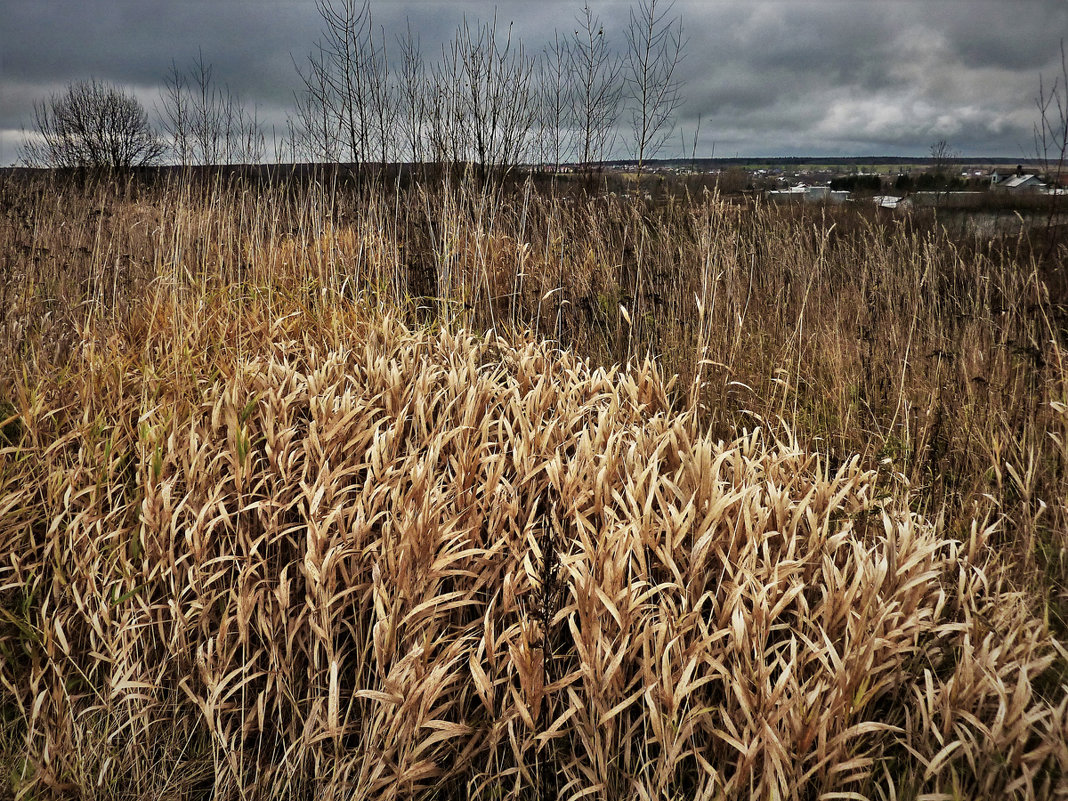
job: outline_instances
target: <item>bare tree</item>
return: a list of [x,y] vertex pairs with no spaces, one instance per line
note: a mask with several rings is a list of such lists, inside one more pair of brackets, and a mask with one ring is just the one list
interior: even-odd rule
[[202,51],[198,51],[198,56],[191,70],[193,85],[190,93],[192,117],[191,134],[196,158],[200,164],[211,165],[219,163],[223,128],[223,105],[214,81],[214,71],[213,66],[205,62]]
[[934,171],[936,175],[946,179],[946,172],[955,154],[949,143],[944,137],[930,144],[929,151]]
[[572,116],[577,138],[577,156],[584,169],[589,170],[594,163],[603,160],[608,144],[608,139],[619,118],[624,85],[622,79],[623,62],[621,57],[612,54],[601,23],[586,2],[577,18],[578,27],[574,32],[569,52],[571,71],[575,81]]
[[465,107],[461,100],[458,85],[463,73],[458,34],[448,46],[443,45],[441,60],[431,68],[431,76],[426,86],[425,109],[428,122],[428,144],[431,160],[443,164],[454,164],[464,161],[468,158],[463,132],[466,126],[463,116]]
[[572,138],[570,128],[571,100],[573,92],[573,83],[571,76],[569,39],[555,32],[553,40],[544,48],[539,64],[538,79],[538,124],[537,151],[539,160],[559,168],[570,152]]
[[231,114],[232,124],[228,126],[228,131],[233,130],[237,136],[234,142],[231,159],[231,163],[256,164],[263,161],[266,150],[266,140],[259,117],[258,109],[255,105],[250,113],[247,108],[237,96],[233,96],[236,112]]
[[683,57],[684,42],[681,16],[671,17],[675,0],[638,0],[631,10],[626,35],[626,53],[624,69],[627,99],[629,103],[634,152],[640,176],[648,159],[654,158],[671,134],[674,126],[674,116],[682,101],[680,80],[677,69]]
[[1063,38],[1060,43],[1060,68],[1051,85],[1047,85],[1044,77],[1040,75],[1039,84],[1039,93],[1035,102],[1040,115],[1034,125],[1034,143],[1036,155],[1048,179],[1055,174],[1059,179],[1068,161],[1068,62]]
[[360,164],[366,159],[368,148],[368,107],[365,75],[361,56],[370,37],[370,0],[316,0],[316,7],[324,22],[324,39],[319,53],[325,57],[324,74],[336,100],[332,105],[338,113],[343,142],[347,149],[349,162]]
[[357,166],[376,161],[383,164],[395,159],[398,153],[397,128],[400,111],[398,104],[402,89],[390,71],[384,30],[374,37],[370,0],[316,0],[315,6],[323,22],[322,36],[305,69],[297,68],[304,87],[297,97],[297,120],[300,125],[304,147],[313,157],[330,161],[345,160]]
[[511,39],[511,25],[503,38],[498,36],[495,20],[472,27],[465,18],[450,46],[444,49],[442,61],[434,73],[434,85],[429,109],[433,122],[434,145],[446,161],[474,163],[481,178],[493,173],[503,176],[517,165],[528,151],[531,133],[537,118],[538,106],[532,79],[534,61],[526,56],[522,43]]
[[157,163],[165,148],[150,123],[146,112],[138,100],[118,87],[94,79],[70,84],[64,92],[34,105],[35,135],[21,149],[21,160],[29,166],[53,167],[124,168]]
[[1035,101],[1040,116],[1034,125],[1034,136],[1036,156],[1041,163],[1046,179],[1050,184],[1050,196],[1046,223],[1047,243],[1046,257],[1054,253],[1061,241],[1061,227],[1054,225],[1061,195],[1065,170],[1068,165],[1068,62],[1063,38],[1060,43],[1060,57],[1059,74],[1055,76],[1052,85],[1047,87],[1044,77],[1040,76],[1039,93]]
[[380,39],[377,46],[369,36],[363,62],[365,66],[370,122],[374,147],[372,152],[383,167],[396,160],[398,151],[396,133],[399,115],[398,101],[400,96],[400,89],[390,71],[384,28],[380,32]]
[[464,80],[461,84],[461,101],[465,106],[463,117],[469,122],[468,137],[479,168],[495,168],[504,173],[520,162],[536,117],[536,103],[532,93],[533,60],[526,57],[522,42],[512,40],[511,24],[502,44],[498,41],[495,17],[491,22],[479,26],[474,36],[465,22],[458,39]]
[[398,91],[398,126],[407,148],[407,157],[413,162],[420,162],[426,158],[425,137],[427,110],[426,90],[427,78],[418,37],[413,34],[410,21],[408,21],[405,38],[398,40],[401,52],[401,73]]
[[330,64],[321,42],[316,51],[309,55],[306,70],[297,69],[304,86],[302,91],[295,93],[295,117],[290,133],[293,148],[302,152],[313,161],[334,162],[340,160],[342,148],[341,135],[341,121],[343,116],[340,99],[333,89],[333,83],[329,74]]
[[260,162],[265,152],[265,140],[256,111],[249,113],[238,95],[216,81],[213,66],[206,61],[200,50],[196,59],[186,73],[172,63],[171,72],[165,80],[157,115],[170,143],[172,154],[181,165],[200,164],[207,165]]
[[193,159],[192,120],[189,91],[186,74],[178,68],[176,63],[172,61],[171,71],[165,79],[161,95],[161,107],[156,110],[163,130],[169,139],[171,151],[180,165],[192,164]]

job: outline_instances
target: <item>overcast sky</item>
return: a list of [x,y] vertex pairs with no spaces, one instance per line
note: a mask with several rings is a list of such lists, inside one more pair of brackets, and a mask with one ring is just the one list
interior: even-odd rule
[[[703,118],[697,154],[723,156],[800,155],[927,155],[931,142],[944,138],[959,155],[1022,158],[1034,153],[1032,131],[1040,73],[1051,79],[1059,70],[1059,41],[1068,35],[1068,0],[806,0],[764,1],[676,0],[688,41],[683,71],[687,86],[678,124],[690,136],[699,113]],[[14,162],[21,129],[31,123],[33,102],[73,81],[92,77],[118,83],[135,92],[150,111],[158,103],[159,87],[173,62],[186,67],[201,49],[219,77],[281,132],[298,82],[293,60],[303,62],[318,36],[320,21],[309,0],[0,0],[0,165]],[[497,9],[498,26],[510,21],[530,52],[539,52],[554,30],[569,31],[582,0],[538,0],[479,2],[377,0],[373,5],[376,25],[384,26],[388,38],[403,31],[407,17],[430,55],[463,18],[489,17]],[[622,46],[628,1],[591,2],[613,44]],[[670,149],[681,150],[676,133]]]

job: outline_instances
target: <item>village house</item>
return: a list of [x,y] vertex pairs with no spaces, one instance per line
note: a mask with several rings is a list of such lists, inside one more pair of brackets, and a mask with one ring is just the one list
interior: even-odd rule
[[993,190],[1017,193],[1042,191],[1046,185],[1038,179],[1036,175],[1024,172],[1019,165],[1015,171],[1001,170],[995,169],[990,176],[991,181],[990,186]]

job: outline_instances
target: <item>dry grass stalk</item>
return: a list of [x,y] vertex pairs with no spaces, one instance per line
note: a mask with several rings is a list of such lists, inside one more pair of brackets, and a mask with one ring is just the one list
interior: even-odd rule
[[[970,286],[929,239],[859,234],[851,241],[788,239],[792,223],[758,215],[747,223],[715,203],[654,226],[627,208],[545,209],[545,219],[592,227],[568,281],[534,263],[576,256],[557,229],[519,231],[506,206],[480,222],[457,212],[433,222],[438,314],[434,326],[406,327],[404,248],[426,233],[389,222],[386,205],[370,199],[349,224],[329,227],[331,196],[311,191],[259,202],[179,187],[162,195],[159,218],[124,202],[103,222],[108,194],[74,193],[65,210],[93,222],[72,232],[45,194],[33,201],[37,236],[4,285],[10,293],[0,444],[1,754],[18,797],[167,798],[350,797],[781,798],[1062,797],[1068,772],[1065,654],[1011,556],[1036,550],[1062,515],[1040,461],[1064,446],[1064,408],[1051,405],[1020,428],[1008,403],[1037,391],[1006,349],[986,365],[1007,393],[968,400],[958,424],[992,452],[959,456],[999,470],[965,517],[934,507],[917,456],[893,460],[894,483],[868,468],[876,454],[830,460],[773,426],[717,438],[700,408],[677,408],[677,393],[652,359],[604,369],[526,334],[482,337],[461,324],[566,331],[574,349],[626,358],[661,338],[662,358],[694,343],[641,311],[655,285],[645,273],[619,274],[614,230],[642,263],[666,264],[675,243],[701,267],[664,291],[677,312],[697,278],[708,370],[693,397],[730,409],[743,382],[768,419],[779,411],[804,430],[838,408],[847,438],[866,425],[928,443],[943,436],[912,407],[917,358],[845,343],[849,309],[913,354],[931,345],[949,302],[930,288],[935,276]],[[620,327],[578,323],[577,299],[610,289],[631,292]],[[952,303],[968,305],[960,361],[979,357],[994,327],[981,297],[957,292]],[[921,301],[904,317],[861,292],[870,279]],[[742,256],[751,237],[782,270],[754,275]],[[998,292],[1042,296],[1037,280],[1003,271]],[[862,255],[869,272],[834,300],[847,266]],[[1033,544],[999,557],[993,545],[1029,533]],[[860,405],[839,382],[854,373],[865,397]],[[816,270],[800,288],[793,274],[809,255]],[[133,267],[111,269],[126,236]],[[61,249],[91,234],[84,260]],[[1050,365],[1043,392],[1063,392]]]
[[[174,381],[128,359],[124,343],[93,342],[66,383],[42,381],[24,393],[23,440],[3,451],[3,593],[14,601],[4,632],[6,704],[19,713],[20,792],[120,796],[197,794],[196,781],[223,797],[284,793],[408,798],[448,787],[482,796],[532,797],[542,771],[551,771],[561,797],[792,797],[872,790],[893,779],[900,792],[1048,795],[1066,765],[1066,702],[1045,699],[1034,685],[1057,656],[1043,625],[989,565],[990,527],[976,525],[963,543],[948,539],[919,517],[872,505],[876,477],[852,460],[831,474],[822,460],[755,432],[725,445],[696,430],[693,415],[672,413],[663,380],[650,362],[609,374],[543,345],[411,332],[395,321],[353,324],[348,348],[324,350],[294,338],[302,321],[292,317],[215,380],[188,387],[185,405],[162,403]],[[536,614],[547,525],[559,548],[559,606],[547,621]],[[100,390],[79,398],[70,394],[83,380]]]

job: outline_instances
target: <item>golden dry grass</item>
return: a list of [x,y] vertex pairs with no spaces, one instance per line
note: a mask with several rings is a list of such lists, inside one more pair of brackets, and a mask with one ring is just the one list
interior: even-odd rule
[[[1056,798],[1068,795],[1067,654],[1053,632],[1055,599],[1047,582],[1021,583],[1022,562],[1041,543],[1063,543],[1042,527],[1042,514],[1062,518],[1044,463],[1065,448],[1064,406],[1049,406],[1035,441],[1007,440],[981,493],[940,506],[917,480],[921,468],[892,460],[881,445],[830,460],[814,448],[805,406],[840,396],[841,408],[899,432],[841,386],[804,394],[798,375],[815,384],[822,369],[839,377],[892,358],[890,344],[859,348],[834,325],[857,300],[827,293],[837,263],[822,260],[807,290],[765,274],[748,300],[725,262],[693,311],[702,326],[691,335],[641,317],[633,299],[615,331],[570,320],[570,349],[518,328],[565,331],[568,306],[550,309],[554,290],[552,231],[541,239],[521,225],[481,225],[445,202],[431,214],[438,295],[409,301],[402,253],[426,233],[389,223],[387,204],[370,200],[345,227],[314,191],[265,201],[211,191],[205,204],[187,190],[123,199],[78,261],[76,248],[92,227],[79,222],[78,209],[110,208],[112,190],[72,191],[63,204],[43,194],[34,208],[34,239],[7,264],[0,419],[0,751],[12,793],[21,798]],[[774,309],[819,304],[823,348],[815,357],[803,315],[789,363],[765,358],[767,396],[759,416],[789,423],[746,429],[707,407],[759,369],[757,353],[778,353]],[[830,251],[820,236],[793,246],[767,218],[755,234],[722,207],[656,230],[662,268],[674,242],[727,257],[723,238],[765,234],[764,246],[793,258]],[[569,262],[567,293],[575,300],[614,272],[611,231],[592,231],[568,253],[581,253],[585,270]],[[687,349],[704,382],[666,380],[663,366],[640,355],[655,335]],[[881,328],[912,343],[935,311],[910,311]],[[914,258],[946,258],[922,238],[900,235],[884,246]],[[733,303],[769,324],[720,329]],[[863,245],[872,265],[896,264],[873,232]],[[616,354],[623,365],[600,368],[576,353]],[[887,395],[906,405],[909,373]],[[979,420],[1000,407],[975,403],[964,410]],[[435,307],[429,325],[411,304]],[[962,342],[980,348],[981,327]]]

